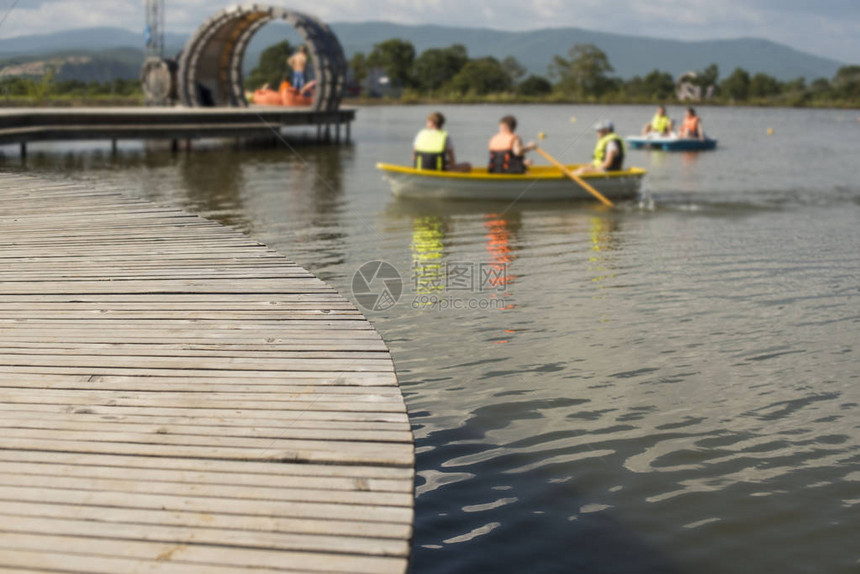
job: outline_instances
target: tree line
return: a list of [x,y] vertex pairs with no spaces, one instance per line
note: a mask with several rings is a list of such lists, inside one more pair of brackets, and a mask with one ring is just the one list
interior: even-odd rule
[[100,82],[85,82],[78,80],[55,80],[53,73],[49,70],[40,77],[16,76],[0,79],[0,98],[24,98],[37,102],[49,98],[72,99],[101,98],[135,98],[142,97],[141,80],[116,78],[110,81]]
[[[430,98],[459,100],[504,98],[549,101],[617,102],[656,102],[676,99],[676,79],[668,72],[655,69],[644,75],[626,79],[617,77],[606,53],[592,44],[574,44],[566,56],[554,55],[545,75],[530,74],[512,55],[500,60],[494,57],[470,58],[464,45],[457,44],[446,48],[431,48],[418,55],[411,42],[400,39],[390,39],[375,45],[369,54],[355,53],[349,61],[355,83],[362,84],[373,68],[381,68],[392,83],[401,89],[403,100]],[[860,66],[842,66],[833,78],[820,78],[808,83],[802,78],[786,82],[764,73],[753,73],[738,67],[722,80],[716,64],[712,64],[690,76],[689,81],[714,102],[795,105],[860,105]]]
[[[575,44],[565,56],[555,55],[549,65],[546,75],[530,74],[515,57],[470,57],[465,46],[457,44],[444,48],[432,48],[418,54],[410,42],[400,39],[390,39],[375,45],[369,54],[355,53],[349,61],[354,85],[362,85],[373,69],[381,69],[398,90],[402,101],[416,101],[426,99],[452,101],[516,101],[631,103],[669,102],[676,99],[676,79],[668,72],[655,69],[646,74],[628,79],[617,77],[607,55],[593,44]],[[751,73],[738,67],[723,79],[716,64],[711,64],[688,79],[703,94],[711,92],[709,101],[718,103],[761,104],[796,106],[860,106],[860,65],[842,66],[832,78],[819,78],[808,83],[803,77],[790,81],[781,81],[765,73]],[[40,101],[49,98],[69,99],[138,98],[143,96],[139,80],[119,79],[103,82],[84,82],[77,80],[56,80],[51,69],[41,77],[9,77],[0,79],[0,96]],[[256,89],[267,83],[275,88],[290,72],[286,60],[294,48],[285,41],[264,49],[257,65],[244,80],[247,89]]]

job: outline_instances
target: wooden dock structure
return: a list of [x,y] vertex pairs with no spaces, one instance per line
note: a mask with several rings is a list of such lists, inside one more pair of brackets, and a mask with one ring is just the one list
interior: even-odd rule
[[414,450],[410,426],[390,355],[382,339],[355,307],[322,281],[275,252],[237,232],[177,209],[78,184],[0,173],[0,572],[151,573],[204,574],[295,572],[403,573],[408,567],[413,516]]
[[208,138],[275,139],[282,128],[310,126],[316,131],[316,138],[321,141],[349,141],[351,136],[350,127],[357,111],[353,108],[341,108],[334,111],[324,111],[307,108],[266,107],[215,107],[170,107],[68,108],[0,108],[0,145],[19,144],[22,155],[26,156],[28,143],[41,141],[110,140],[115,148],[118,140],[144,140],[161,139],[173,141],[176,148],[179,142]]

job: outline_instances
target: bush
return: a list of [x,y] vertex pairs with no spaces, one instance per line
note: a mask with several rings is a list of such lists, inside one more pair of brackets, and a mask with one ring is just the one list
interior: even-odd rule
[[512,82],[509,75],[498,60],[492,57],[486,57],[469,61],[451,81],[449,85],[450,89],[461,94],[472,93],[478,95],[509,91],[512,87]]
[[552,83],[547,79],[541,76],[531,75],[516,86],[516,90],[517,94],[525,96],[543,96],[551,93],[553,89]]

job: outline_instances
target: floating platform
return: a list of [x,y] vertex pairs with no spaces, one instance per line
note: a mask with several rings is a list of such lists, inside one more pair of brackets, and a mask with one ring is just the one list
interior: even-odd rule
[[357,111],[353,108],[343,108],[332,111],[325,111],[303,108],[254,106],[209,108],[199,107],[132,107],[110,108],[10,108],[0,109],[0,145],[20,144],[25,154],[27,143],[43,141],[96,140],[124,140],[163,139],[176,141],[209,138],[277,138],[282,128],[309,126],[315,127],[317,138],[324,141],[349,141],[351,124]]
[[0,572],[58,571],[87,573],[150,572],[217,574],[252,572],[402,573],[407,571],[413,520],[414,453],[411,429],[389,352],[378,333],[350,302],[304,269],[239,233],[183,211],[80,185],[2,174],[0,183]]
[[712,150],[717,147],[717,140],[709,138],[702,140],[694,138],[664,137],[666,136],[627,136],[626,141],[631,148],[636,149],[652,149],[666,151],[701,151]]

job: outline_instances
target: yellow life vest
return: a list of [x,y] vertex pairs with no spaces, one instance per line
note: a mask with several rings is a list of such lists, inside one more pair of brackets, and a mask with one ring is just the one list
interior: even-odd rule
[[415,141],[416,169],[440,170],[444,170],[446,166],[447,131],[441,130],[433,130],[424,128],[420,131]]
[[614,132],[610,133],[600,138],[595,146],[593,154],[594,159],[592,164],[596,167],[602,167],[606,154],[606,148],[609,142],[614,140],[618,142],[619,151],[614,158],[612,165],[609,166],[608,171],[616,171],[621,169],[624,160],[625,152],[625,145],[623,139]]
[[651,121],[650,125],[652,130],[661,133],[666,133],[669,131],[670,123],[670,118],[666,115],[660,116],[659,114],[655,114]]

